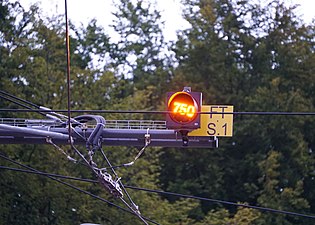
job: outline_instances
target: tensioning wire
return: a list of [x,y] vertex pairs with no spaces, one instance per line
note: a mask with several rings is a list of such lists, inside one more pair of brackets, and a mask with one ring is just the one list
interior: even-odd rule
[[[174,196],[184,198],[188,198],[202,201],[206,201],[216,203],[227,205],[231,205],[239,207],[249,208],[261,211],[269,212],[272,213],[283,214],[291,216],[295,216],[302,217],[310,219],[315,219],[315,215],[311,215],[293,212],[290,211],[280,210],[264,207],[250,205],[221,200],[201,197],[183,194],[158,190],[149,189],[145,188],[138,187],[125,185],[125,188],[142,191],[159,194],[164,195]],[[79,181],[93,183],[98,183],[97,181],[89,179],[80,178],[61,175],[42,172],[38,171],[34,171],[26,170],[15,168],[10,167],[0,166],[0,169],[4,169],[13,171],[18,172],[28,173],[40,175],[56,177],[65,179],[69,179]]]
[[[198,114],[204,114],[237,115],[254,115],[275,116],[315,116],[315,112],[295,112],[273,111],[240,111],[238,112],[198,112]],[[156,111],[134,110],[70,110],[70,112],[75,113],[90,113],[111,114],[170,114],[173,112],[169,111]],[[18,113],[27,112],[43,112],[50,113],[48,112],[66,113],[69,111],[67,110],[53,110],[31,109],[6,109],[2,108],[4,109],[0,109],[0,112],[14,112]]]
[[[107,200],[75,186],[71,184],[58,179],[56,178],[60,178],[69,179],[80,181],[91,182],[96,182],[88,179],[86,179],[78,178],[60,175],[42,172],[35,169],[29,166],[27,166],[23,164],[9,158],[2,154],[0,154],[0,158],[4,159],[10,162],[25,168],[29,170],[25,170],[21,169],[2,166],[0,166],[0,169],[7,169],[12,171],[28,173],[42,175],[51,179],[58,182],[59,183],[69,187],[76,190],[80,192],[88,195],[92,197],[108,204],[108,205],[116,207],[116,208],[128,213],[135,215],[131,210],[126,209]],[[160,224],[146,217],[142,216],[143,219],[154,224],[158,225]]]

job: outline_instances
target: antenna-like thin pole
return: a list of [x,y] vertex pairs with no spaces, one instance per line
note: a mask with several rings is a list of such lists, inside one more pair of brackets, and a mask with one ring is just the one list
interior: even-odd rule
[[67,106],[68,112],[67,110],[68,116],[68,126],[69,140],[70,145],[71,143],[71,114],[70,89],[71,82],[70,77],[70,53],[69,34],[68,18],[67,5],[67,0],[65,0],[65,11],[66,29],[66,46],[67,64]]

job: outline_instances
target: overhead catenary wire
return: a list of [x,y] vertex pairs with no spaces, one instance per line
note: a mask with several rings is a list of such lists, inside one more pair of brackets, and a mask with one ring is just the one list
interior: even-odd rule
[[[6,96],[1,95],[2,94],[6,94],[8,93],[6,93],[2,91],[1,91],[0,96],[0,98],[2,98],[15,104],[23,107],[31,111],[34,110],[33,108],[29,106],[24,103],[22,103],[16,100],[19,100],[23,102],[25,100],[18,98],[14,98],[10,96],[13,96],[9,94]],[[46,114],[42,112],[38,111],[32,111],[38,113],[44,116],[46,116]],[[36,106],[37,109],[40,109],[39,106]],[[13,109],[11,110],[16,110],[17,109]],[[10,112],[9,110],[8,112]],[[11,111],[13,112],[15,111]]]
[[[70,143],[71,147],[81,158],[92,171],[98,176],[97,168],[95,168],[93,164],[92,156],[94,153],[99,147],[99,140],[101,132],[102,129],[105,124],[105,119],[101,116],[89,115],[86,115],[82,116],[76,117],[76,120],[94,120],[98,123],[97,124],[96,128],[92,132],[87,140],[87,144],[86,146],[89,151],[90,161],[87,161],[87,160],[82,154],[74,145],[72,141]],[[141,214],[139,213],[137,205],[132,201],[129,195],[125,189],[125,191],[132,205],[132,208],[122,197],[118,197],[129,209],[133,211],[134,215],[136,215],[144,224],[148,224],[147,223]],[[106,158],[107,162],[109,163],[108,159]],[[123,186],[122,184],[121,182],[121,186]],[[116,172],[115,175],[117,176]],[[71,137],[70,134],[69,137]]]
[[[67,106],[68,126],[68,132],[69,140],[68,140],[71,147],[73,149],[82,157],[82,156],[79,152],[74,146],[72,140],[72,136],[71,132],[72,128],[71,121],[71,90],[70,85],[71,81],[70,76],[70,50],[69,35],[68,14],[67,0],[65,0],[65,10],[66,30],[66,46],[67,66]],[[132,207],[130,207],[128,203],[124,201],[124,200],[121,196],[121,201],[132,211],[133,211],[136,216],[142,221],[146,224],[148,224],[147,223],[144,218],[140,215],[140,213],[135,212]],[[97,133],[99,133],[98,130],[102,130],[102,126],[98,126],[93,130]],[[90,144],[94,145],[96,143],[90,143],[90,138],[92,138],[93,133],[92,133],[88,140],[87,141],[88,148]],[[97,172],[95,170],[91,165],[91,169],[95,172]],[[99,140],[96,136],[95,139]],[[131,201],[134,206],[135,204]],[[129,199],[131,199],[129,196],[128,194]]]
[[[81,112],[88,113],[86,112],[99,113],[113,113],[130,114],[134,113],[151,114],[167,114],[171,112],[167,111],[154,111],[132,110],[53,110],[31,109],[30,107],[26,107],[27,109],[0,109],[0,111],[23,112],[70,112],[68,111],[75,112]],[[309,218],[314,218],[314,216],[310,216],[308,215],[285,211],[267,208],[256,206],[249,206],[245,204],[241,204],[225,201],[213,199],[209,199],[193,196],[186,196],[181,194],[161,191],[156,190],[152,190],[140,188],[136,188],[136,190],[141,190],[146,191],[153,192],[166,195],[168,194],[181,197],[193,198],[195,199],[215,202],[223,204],[228,204],[236,206],[246,207],[256,209],[270,212],[279,213],[288,212],[284,214],[296,216],[301,216]],[[284,111],[266,112],[261,111],[259,112],[222,112],[200,112],[200,114],[218,114],[223,115],[221,114],[244,115],[254,115],[277,116],[314,116],[315,112],[282,112]],[[127,188],[131,188],[132,187],[124,186]],[[19,105],[25,107],[23,104]]]
[[[45,108],[45,109],[41,108],[40,106],[26,100],[22,99],[10,94],[0,90],[0,94],[4,94],[8,97],[0,96],[1,97],[23,107],[27,109],[16,109],[4,108],[0,109],[0,112],[15,112],[20,113],[24,112],[53,113],[85,113],[116,114],[170,114],[170,111],[158,111],[136,110],[79,110],[71,110],[70,104],[70,97],[68,100],[68,109],[60,109],[54,110]],[[261,115],[278,116],[276,115],[285,116],[314,116],[315,112],[298,112],[276,111],[237,111],[235,112],[196,112],[199,114],[205,114],[242,115]],[[11,99],[10,98],[23,102],[27,104],[31,105],[37,109],[33,109],[30,107],[25,105]],[[67,78],[70,84],[70,67],[69,69],[69,75],[67,74]],[[70,66],[70,61],[68,65]],[[68,91],[70,92],[70,87]]]
[[[270,116],[315,116],[315,112],[296,112],[274,111],[236,111],[234,112],[200,112],[197,114],[204,114],[237,115],[249,115]],[[111,114],[169,114],[173,112],[169,111],[155,111],[135,110],[70,110],[71,113],[90,113]],[[47,112],[66,113],[69,111],[64,109],[58,110],[54,110],[32,109],[13,109],[1,108],[0,112],[14,112],[18,113],[31,112]]]
[[[75,149],[74,144],[73,146],[72,140],[71,129],[72,131],[71,120],[71,97],[70,81],[71,83],[70,74],[70,51],[69,34],[68,15],[68,13],[67,0],[65,0],[65,10],[66,30],[66,46],[67,66],[67,107],[68,125],[68,129],[69,143],[72,149],[74,149],[78,153],[80,152],[79,151]],[[125,202],[123,198],[120,198],[123,203],[132,211],[133,211],[136,216],[142,221],[146,224],[148,224],[147,223],[143,217],[138,213],[134,211],[132,207],[131,207]],[[95,128],[96,132],[100,129],[101,129],[102,126]],[[93,144],[95,143],[90,143],[90,137],[87,142],[88,145]],[[95,172],[96,172],[94,168],[90,168]],[[82,158],[82,154],[79,154],[81,157]],[[131,201],[134,206],[135,204]],[[130,198],[128,194],[129,200]]]
[[[62,114],[58,114],[58,113],[52,111],[51,109],[41,106],[35,104],[26,100],[22,99],[10,94],[3,91],[0,91],[0,98],[4,99],[11,102],[28,110],[31,112],[37,113],[45,117],[47,117],[56,121],[58,121],[62,122],[60,118],[65,118],[66,116]],[[18,110],[20,109],[11,109],[14,111]],[[33,108],[31,107],[35,107],[35,109]]]
[[[48,173],[42,172],[35,169],[29,166],[23,164],[11,159],[8,157],[0,153],[0,158],[4,159],[10,162],[20,166],[29,170],[25,170],[21,169],[2,166],[0,166],[0,169],[8,169],[14,171],[29,173],[34,174],[42,175],[51,179],[59,183],[69,187],[76,190],[80,192],[88,195],[92,197],[108,204],[108,205],[116,207],[116,208],[128,213],[135,215],[133,211],[130,208],[129,210],[124,208],[105,199],[99,196],[93,194],[80,188],[76,187],[76,186],[58,179],[57,178],[71,179],[68,175],[68,177],[66,176]],[[154,224],[158,225],[160,224],[144,216],[141,216],[143,219]],[[71,178],[74,180],[80,181],[91,182],[91,180],[78,178]]]
[[[293,212],[290,211],[280,210],[264,207],[245,204],[215,199],[208,198],[189,195],[171,192],[164,191],[160,190],[156,190],[138,187],[125,185],[125,188],[142,191],[159,194],[164,195],[174,196],[184,198],[188,198],[203,201],[207,201],[209,202],[222,204],[226,205],[230,205],[238,207],[251,208],[256,210],[274,213],[300,217],[311,219],[315,219],[315,215],[311,215]],[[48,173],[37,171],[24,170],[22,169],[3,166],[0,166],[0,169],[4,169],[13,171],[18,172],[28,173],[47,176],[52,176],[64,179],[67,179],[79,181],[93,183],[98,183],[98,181],[87,179],[74,177]]]
[[[131,208],[125,200],[121,197],[120,196],[120,200],[130,209],[132,214],[136,216],[142,221],[146,224],[147,224],[146,220],[152,222],[152,220],[147,220],[147,218],[143,216],[136,212],[135,211],[132,207]],[[92,165],[90,165],[90,164],[80,152],[76,147],[75,149],[75,147],[71,142],[72,149],[74,149],[77,154],[85,161],[86,165],[90,167],[95,174],[97,173]],[[126,190],[125,193],[127,193],[129,199],[131,199],[128,193]],[[131,200],[131,202],[134,206],[135,205],[133,201]],[[153,223],[157,224],[159,223],[157,223],[153,221]]]
[[[68,93],[67,98],[68,96],[68,109],[65,111],[59,110],[55,110],[52,112],[66,112],[68,115],[69,143],[71,143],[71,112],[79,112],[85,113],[89,112],[96,113],[108,113],[131,114],[135,113],[148,114],[166,114],[171,113],[166,111],[116,111],[106,110],[108,111],[103,110],[99,111],[100,110],[71,110],[70,97],[70,62],[69,39],[68,27],[67,8],[67,0],[65,0],[66,30],[67,55],[67,83],[68,87],[67,89]],[[225,113],[209,112],[203,112],[202,114],[218,114],[223,115],[221,114],[244,115],[268,115],[279,116],[277,115],[284,116],[314,116],[315,112],[236,112],[228,113],[230,112]],[[189,197],[201,200],[205,200],[207,199],[202,199],[198,197],[179,194],[175,193],[159,191],[155,190],[150,190],[150,192],[158,193],[163,194],[171,194],[175,196],[184,197]],[[43,112],[47,112],[47,110],[35,110],[31,109],[24,112],[37,112],[39,113]],[[228,202],[219,200],[215,200],[217,203],[227,204],[231,202]],[[237,205],[240,206],[247,207],[247,205],[239,204]],[[144,190],[143,188],[139,188],[135,190]],[[14,109],[14,112],[18,112],[19,110]],[[50,175],[46,173],[47,177]],[[0,108],[0,113],[2,110]],[[256,208],[261,208],[260,206]],[[149,191],[148,189],[145,191]],[[44,173],[41,174],[44,175]],[[234,205],[236,204],[231,204]]]
[[[68,113],[68,120],[70,125],[70,116],[69,112],[81,112],[85,113],[89,112],[96,113],[111,113],[130,114],[134,113],[151,114],[167,114],[172,112],[166,111],[154,111],[132,110],[70,110],[70,108],[67,110],[57,110],[43,109],[38,106],[34,104],[32,105],[38,109],[33,109],[25,104],[15,101],[20,99],[18,98],[12,98],[16,100],[10,99],[10,95],[6,96],[0,96],[1,97],[27,109],[0,109],[0,112],[37,112],[45,116],[45,113],[66,112]],[[232,202],[220,200],[203,198],[201,197],[185,195],[182,194],[148,189],[136,187],[124,186],[127,188],[155,193],[166,195],[179,196],[177,197],[190,198],[204,201],[208,201],[222,204],[235,205],[233,206],[252,208],[258,210],[270,212],[275,213],[280,213],[293,216],[297,216],[315,219],[315,216],[286,211],[274,209],[267,208],[258,206],[252,206],[245,204],[234,203]],[[282,116],[314,116],[315,112],[288,112],[278,111],[272,112],[264,111],[266,112],[261,111],[259,112],[199,112],[199,114],[210,114],[245,115]],[[71,138],[70,131],[69,133],[69,139]],[[72,129],[71,126],[69,126],[69,129]],[[128,211],[129,212],[134,214],[134,212]],[[141,216],[140,219],[145,218]],[[23,102],[27,104],[27,101]]]
[[[90,120],[94,120],[97,124],[93,131],[88,138],[86,143],[86,147],[88,150],[90,158],[89,161],[91,169],[95,172],[96,172],[94,167],[93,156],[96,150],[100,150],[104,158],[109,166],[111,166],[110,162],[103,151],[102,150],[100,143],[100,139],[102,132],[103,128],[105,125],[106,121],[102,116],[88,115],[85,115],[76,117],[75,118],[80,121],[83,120],[89,121]],[[133,201],[128,193],[125,189],[122,183],[114,169],[112,169],[113,174],[116,176],[117,181],[127,196],[132,206],[131,206],[124,200],[122,196],[119,197],[122,202],[129,208],[134,211],[134,214],[142,221],[146,224],[148,223],[142,218],[142,217],[139,211],[138,207]],[[72,148],[76,149],[75,148],[72,143]]]
[[115,204],[108,201],[107,200],[93,194],[83,190],[73,185],[57,179],[54,177],[62,178],[66,178],[63,176],[59,176],[55,174],[45,173],[39,171],[31,167],[25,165],[9,158],[1,154],[0,153],[0,157],[15,164],[27,169],[29,170],[24,170],[16,168],[12,169],[13,168],[1,166],[0,168],[5,169],[9,169],[13,171],[16,171],[28,173],[32,173],[36,174],[43,175],[53,180],[72,188],[77,190],[81,192],[89,195],[100,200],[125,211],[129,211]]
[[247,204],[238,203],[222,200],[207,198],[189,195],[171,192],[164,191],[158,190],[152,190],[144,188],[138,187],[125,186],[126,188],[130,188],[136,190],[143,191],[160,194],[165,195],[175,196],[177,197],[193,199],[203,201],[227,205],[230,205],[238,207],[249,208],[261,211],[263,211],[271,213],[283,214],[285,215],[302,217],[310,219],[315,219],[315,215],[311,215],[293,212],[289,211],[274,209],[265,207],[249,205]]
[[4,91],[0,90],[0,94],[4,95],[13,99],[17,101],[19,101],[34,107],[36,108],[40,108],[40,106],[34,103],[18,97]]
[[[104,152],[102,148],[101,147],[100,151],[103,157],[107,163],[108,165],[111,169],[113,173],[117,178],[118,176],[116,172],[112,166],[110,162]],[[129,194],[125,188],[125,186],[119,178],[119,181],[118,181],[124,192],[131,203],[134,207],[138,207],[137,206],[133,201]]]

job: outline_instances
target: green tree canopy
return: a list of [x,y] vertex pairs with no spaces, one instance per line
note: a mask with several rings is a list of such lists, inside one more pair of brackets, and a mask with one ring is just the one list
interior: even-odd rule
[[[120,0],[115,2],[117,8],[112,26],[119,36],[117,41],[93,19],[86,27],[71,25],[70,49],[71,61],[71,109],[149,110],[164,109],[165,92],[181,90],[185,86],[191,86],[193,91],[203,91],[204,104],[234,104],[235,111],[314,112],[315,101],[314,92],[315,75],[314,24],[306,25],[295,13],[296,6],[288,6],[284,1],[278,0],[269,1],[263,5],[247,0],[183,0],[184,18],[191,24],[190,28],[178,32],[178,40],[174,44],[165,42],[162,31],[163,27],[161,16],[154,3],[142,0],[134,1]],[[315,215],[315,158],[313,152],[315,148],[315,119],[310,116],[275,116],[239,115],[234,118],[234,138],[220,139],[220,149],[199,149],[147,148],[145,153],[132,168],[119,168],[118,172],[125,184],[186,194]],[[0,6],[0,89],[38,104],[56,109],[65,109],[67,105],[66,78],[65,28],[63,16],[43,17],[36,5],[26,10],[17,2],[2,0]],[[41,177],[0,170],[0,212],[0,224],[70,224],[91,221],[102,224],[142,224],[137,218]],[[256,224],[314,224],[313,220],[299,217],[274,214],[243,207],[237,207],[200,201],[161,196],[139,191],[130,191],[131,196],[140,207],[142,213],[162,224]],[[18,161],[44,171],[86,178],[94,178],[88,169],[78,164],[69,163],[61,153],[52,146],[18,145],[1,145],[0,152]],[[114,166],[130,161],[138,153],[138,149],[102,146]],[[75,185],[112,201],[116,200],[98,185],[75,182]],[[154,115],[126,114],[106,114],[104,119],[159,119]],[[0,108],[17,108],[14,104],[0,100]],[[1,113],[1,117],[21,117],[15,113]],[[27,118],[40,116],[31,113],[21,115]],[[13,166],[1,159],[1,165]],[[96,156],[97,163],[102,163],[102,159]],[[67,152],[72,150],[66,146],[62,146]],[[168,56],[175,53],[175,60]]]

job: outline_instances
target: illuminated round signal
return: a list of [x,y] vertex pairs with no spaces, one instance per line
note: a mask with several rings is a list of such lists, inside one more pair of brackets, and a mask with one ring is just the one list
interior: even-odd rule
[[187,92],[176,92],[176,93],[172,95],[169,99],[168,104],[168,111],[170,111],[170,116],[174,122],[181,123],[186,124],[184,123],[188,123],[192,121],[197,117],[198,113],[198,105],[195,99]]

